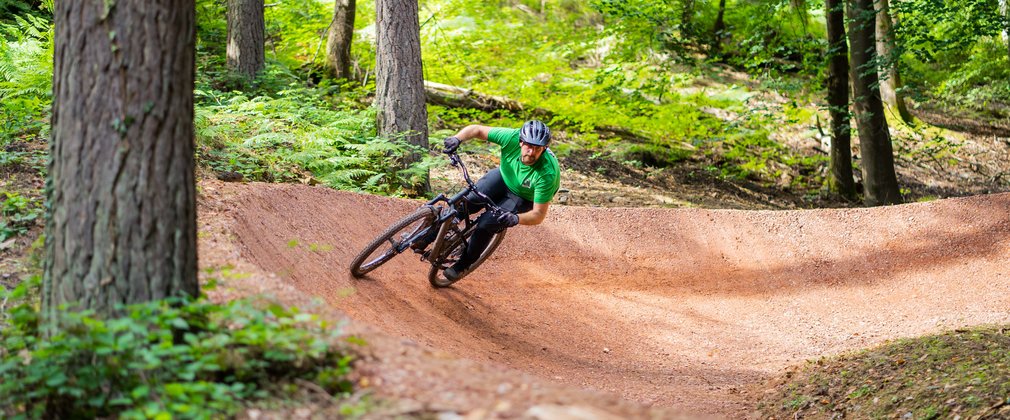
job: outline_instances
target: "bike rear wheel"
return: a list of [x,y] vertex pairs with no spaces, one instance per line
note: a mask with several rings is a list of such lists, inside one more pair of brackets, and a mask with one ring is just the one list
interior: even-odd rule
[[444,270],[449,267],[461,257],[465,246],[464,242],[452,232],[449,236],[445,238],[445,242],[441,249],[440,255],[432,258],[432,266],[429,272],[429,281],[432,286],[436,288],[442,288],[450,286],[478,268],[496,249],[500,244],[504,238],[506,230],[502,231],[494,235],[487,247],[462,276],[455,280],[451,280],[445,277]]
[[420,238],[419,233],[433,226],[437,210],[429,206],[425,206],[388,227],[384,232],[374,239],[355,257],[350,266],[351,274],[358,279],[391,259],[407,248],[404,241]]

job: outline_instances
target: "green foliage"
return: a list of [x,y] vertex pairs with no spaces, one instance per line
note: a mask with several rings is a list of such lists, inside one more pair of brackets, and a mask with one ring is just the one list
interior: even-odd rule
[[[777,117],[724,119],[717,114],[750,114],[758,94],[736,84],[717,85],[702,77],[702,70],[683,67],[676,62],[699,47],[687,45],[705,40],[682,37],[681,6],[676,2],[598,1],[585,5],[547,7],[543,15],[531,15],[516,6],[460,0],[427,2],[421,13],[426,79],[470,88],[482,93],[507,96],[531,108],[549,109],[556,117],[547,123],[564,130],[581,147],[612,151],[619,160],[659,166],[668,165],[696,153],[719,157],[717,171],[724,176],[777,182],[781,169],[769,169],[767,159],[777,160],[777,167],[796,163],[803,174],[814,174],[824,159],[795,156],[769,137],[772,129],[808,123],[814,115],[797,107],[779,106],[765,111]],[[771,5],[732,4],[729,18],[749,21],[757,13],[773,12],[781,20],[764,19],[762,24],[775,26],[775,36],[800,43],[786,49],[803,53],[798,58],[766,48],[775,38],[761,38],[755,52],[740,52],[741,58],[767,54],[763,62],[793,62],[793,68],[821,63],[819,22],[810,21],[805,28],[786,3]],[[432,108],[433,120],[439,127],[458,127],[469,123],[516,124],[529,115],[492,115]],[[618,127],[635,133],[639,144],[625,146],[615,137],[603,137],[595,130]],[[712,22],[711,5],[698,3],[695,19],[704,28]],[[805,87],[789,85],[780,76],[768,87],[797,92]],[[796,183],[820,183],[815,176],[792,178]],[[749,34],[768,36],[769,27],[754,27]],[[524,5],[527,9],[538,10],[539,4]],[[751,67],[763,69],[761,62]]]
[[765,396],[759,404],[761,417],[846,418],[884,418],[899,415],[912,418],[975,418],[1002,417],[1006,411],[997,411],[1006,404],[1010,389],[1005,367],[1010,361],[1010,352],[1005,351],[1010,343],[1006,325],[959,330],[921,338],[897,340],[869,350],[833,358],[824,358],[810,363],[801,370],[790,375],[778,392]]
[[[1001,14],[998,0],[917,0],[893,2],[892,9],[897,16],[895,28],[895,35],[899,44],[907,52],[920,61],[931,62],[941,58],[938,54],[945,52],[953,52],[962,57],[968,57],[971,49],[979,39],[997,36],[1005,29],[1005,19]],[[955,66],[957,62],[948,62]]]
[[[738,2],[727,4],[724,16],[725,29],[721,35],[722,40],[721,59],[755,73],[804,72],[814,74],[818,72],[825,47],[823,23],[807,16],[811,6],[804,2],[765,1],[761,2]],[[688,62],[695,61],[695,52],[707,51],[716,37],[714,27],[718,10],[718,2],[658,1],[634,0],[595,0],[590,4],[607,19],[606,31],[620,41],[619,53],[627,62],[651,49],[673,53],[674,59]],[[685,13],[685,7],[691,7],[691,13]]]
[[249,99],[241,93],[197,92],[204,100],[197,107],[196,124],[199,160],[219,172],[238,172],[247,180],[286,182],[307,181],[313,177],[335,188],[395,195],[410,194],[404,188],[420,179],[435,162],[431,157],[406,169],[401,164],[410,154],[419,153],[427,157],[426,152],[397,139],[375,137],[374,110],[333,110],[333,105],[326,101],[324,89],[294,88],[278,92],[276,98],[262,96]]
[[0,24],[11,22],[16,16],[30,15],[39,16],[47,16],[52,17],[53,3],[54,0],[0,0]]
[[313,81],[294,69],[303,69],[306,64],[324,61],[326,33],[332,12],[332,6],[318,1],[304,2],[277,2],[264,9],[266,68],[255,80],[249,81],[228,71],[226,65],[227,23],[225,2],[201,0],[196,2],[197,16],[197,64],[198,70],[197,89],[202,90],[214,89],[228,91],[239,88],[252,97],[268,94],[286,88],[294,81]]
[[[454,108],[435,105],[428,105],[427,109],[429,120],[429,127],[436,129],[445,129],[452,132],[445,135],[446,137],[455,133],[461,127],[479,122],[484,125],[495,126],[519,126],[525,121],[520,119],[510,111],[498,110],[491,112],[487,112],[470,108]],[[436,134],[432,131],[430,138],[437,138]]]
[[0,288],[0,298],[14,303],[13,308],[2,314],[0,357],[0,412],[6,418],[87,418],[117,416],[124,418],[204,418],[234,415],[246,402],[280,394],[295,379],[310,380],[334,395],[351,391],[346,377],[352,357],[343,354],[339,330],[315,316],[268,302],[240,300],[218,305],[205,300],[174,299],[120,307],[121,317],[102,319],[90,311],[61,313],[61,328],[48,339],[42,335],[40,315],[30,296],[40,281],[37,276],[9,292]]
[[196,11],[196,31],[198,39],[196,48],[198,57],[204,60],[211,59],[216,59],[219,64],[223,65],[227,40],[227,23],[226,18],[227,2],[214,0],[197,0],[195,5]]
[[947,171],[959,163],[957,156],[962,147],[962,143],[947,135],[940,129],[925,127],[906,127],[907,133],[902,136],[896,136],[894,143],[894,153],[897,158],[913,161],[927,163],[939,172]]
[[788,147],[772,139],[767,127],[798,122],[790,118],[800,118],[805,112],[786,107],[782,109],[757,109],[746,113],[742,120],[733,122],[732,127],[719,134],[710,145],[701,145],[705,153],[711,156],[715,163],[714,168],[723,177],[767,182],[779,182],[785,173],[792,178],[789,186],[796,186],[807,189],[819,187],[824,181],[819,174],[821,168],[827,165],[827,157],[822,155],[813,155],[807,156],[794,152]]
[[3,192],[3,200],[0,204],[0,239],[0,243],[16,236],[26,234],[30,228],[36,224],[38,219],[42,216],[44,210],[39,202],[32,200],[17,193]]
[[305,1],[303,2],[279,2],[265,9],[264,16],[266,27],[266,35],[267,51],[277,60],[290,68],[298,68],[307,63],[325,63],[327,30],[333,15],[333,3],[314,1]]
[[[407,169],[401,167],[408,155],[428,153],[397,139],[377,139],[374,126],[375,113],[367,107],[375,82],[362,86],[318,78],[313,67],[325,60],[325,36],[332,14],[332,4],[320,3],[281,2],[265,9],[267,36],[267,62],[265,70],[251,83],[235,78],[224,66],[224,47],[226,33],[225,8],[218,2],[198,1],[198,35],[199,33],[196,124],[199,161],[219,173],[238,173],[246,180],[276,182],[320,182],[336,188],[392,195],[410,195],[405,186],[415,184],[435,163],[430,157]],[[362,5],[357,12],[368,9],[369,5]]]
[[1001,15],[997,0],[918,0],[910,2],[896,2],[892,7],[897,17],[895,31],[902,69],[909,92],[921,99],[937,99],[945,105],[983,111],[1004,108],[1010,104],[1010,89],[1007,46],[1000,34],[1006,29],[1006,16]]
[[945,79],[936,84],[930,93],[948,103],[978,110],[987,110],[1010,104],[1010,64],[1008,58],[1006,44],[998,38],[989,38],[977,42],[970,50],[970,55],[958,67],[951,68]]
[[[823,57],[827,48],[825,27],[822,19],[800,18],[807,15],[807,10],[797,11],[796,6],[805,2],[773,1],[771,2],[750,2],[736,3],[733,7],[727,6],[725,19],[730,30],[728,36],[723,42],[725,60],[729,63],[743,68],[755,75],[775,76],[781,73],[801,73],[814,76],[824,69]],[[816,17],[822,16],[821,8],[815,8]],[[819,6],[815,3],[806,5],[812,8]]]
[[671,145],[643,144],[632,144],[623,151],[622,156],[623,160],[628,161],[640,162],[643,165],[653,167],[667,167],[686,159],[692,154],[689,150]]
[[609,28],[616,34],[623,34],[624,50],[630,52],[641,51],[643,45],[659,49],[666,48],[683,53],[685,48],[698,30],[696,22],[684,22],[683,4],[671,1],[629,0],[595,0],[590,3],[594,9],[613,21]]
[[48,125],[45,117],[51,104],[53,61],[53,33],[51,17],[40,17],[27,13],[22,15],[14,15],[13,23],[0,23],[0,104],[0,142],[5,142],[24,133],[38,133],[47,129]]

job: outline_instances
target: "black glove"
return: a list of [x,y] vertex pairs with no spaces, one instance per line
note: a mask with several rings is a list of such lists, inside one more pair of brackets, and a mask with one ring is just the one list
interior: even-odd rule
[[454,136],[444,139],[444,146],[443,153],[447,154],[451,154],[455,152],[459,146],[461,142],[461,140]]
[[510,228],[515,226],[519,224],[519,217],[517,214],[510,212],[506,211],[498,214],[497,217],[497,222],[505,228]]

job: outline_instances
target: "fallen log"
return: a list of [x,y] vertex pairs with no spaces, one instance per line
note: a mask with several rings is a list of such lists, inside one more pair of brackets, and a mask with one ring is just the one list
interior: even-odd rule
[[425,81],[424,85],[427,99],[429,103],[448,107],[469,108],[489,112],[499,110],[505,110],[517,113],[523,111],[523,106],[517,101],[503,97],[482,94],[469,89],[433,82]]
[[[467,108],[490,112],[502,110],[508,111],[519,117],[530,116],[547,121],[552,120],[557,114],[542,108],[535,108],[528,110],[519,102],[505,97],[484,94],[465,88],[428,81],[424,81],[427,102],[431,104],[456,108]],[[648,141],[648,137],[623,127],[609,126],[596,126],[593,130],[602,137],[616,137],[636,143],[643,143]]]

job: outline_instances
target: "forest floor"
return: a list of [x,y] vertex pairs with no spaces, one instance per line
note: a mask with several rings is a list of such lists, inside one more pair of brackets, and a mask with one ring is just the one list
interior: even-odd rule
[[[453,288],[435,291],[425,281],[427,266],[412,255],[398,257],[363,280],[349,277],[347,264],[368,239],[420,203],[292,185],[202,183],[206,207],[222,210],[220,233],[234,235],[215,244],[239,244],[230,256],[265,274],[232,287],[247,291],[279,283],[296,296],[317,298],[355,321],[350,331],[370,342],[356,380],[383,403],[373,412],[377,417],[510,418],[737,418],[766,416],[757,403],[806,361],[871,347],[893,339],[925,335],[968,326],[1010,322],[1008,272],[1010,194],[932,201],[936,198],[1005,191],[1006,162],[1007,144],[998,137],[961,136],[958,154],[942,163],[899,158],[897,167],[909,200],[924,199],[931,202],[866,210],[825,196],[791,194],[771,186],[720,179],[705,172],[706,161],[693,161],[656,173],[576,152],[562,158],[566,181],[549,221],[539,227],[515,229],[491,262]],[[458,175],[451,167],[432,174],[435,189],[452,190]],[[494,156],[465,155],[475,175],[496,165]],[[816,207],[842,207],[798,212],[706,210],[711,209],[772,210]],[[319,406],[316,415],[336,409]]]
[[346,328],[368,343],[355,375],[359,388],[382,401],[377,417],[404,415],[461,418],[739,418],[755,416],[756,401],[771,390],[765,384],[786,369],[820,357],[846,353],[900,338],[919,336],[967,326],[1010,323],[1010,264],[1005,257],[1010,253],[1010,193],[868,209],[826,209],[802,211],[747,211],[692,209],[599,208],[558,206],[543,226],[514,229],[490,261],[450,289],[434,290],[426,282],[427,266],[411,254],[399,256],[361,280],[350,277],[348,263],[372,236],[420,203],[293,184],[241,184],[206,181],[201,184],[201,265],[244,274],[222,280],[218,298],[255,293],[288,294],[292,303],[320,300],[314,307],[334,308],[353,320]]
[[[359,247],[418,202],[339,192],[315,186],[222,183],[205,173],[200,184],[201,276],[218,278],[223,286],[210,293],[216,300],[264,292],[335,318],[351,318],[346,330],[366,340],[354,377],[374,417],[509,418],[735,418],[751,416],[770,379],[805,360],[872,346],[893,338],[915,336],[962,326],[1010,322],[1007,264],[1010,196],[1001,194],[866,210],[835,199],[747,181],[720,179],[707,171],[708,161],[690,161],[657,172],[575,152],[561,158],[566,177],[549,221],[540,227],[515,229],[492,261],[453,288],[434,291],[424,280],[427,269],[415,258],[403,255],[362,281],[347,276],[347,265]],[[899,152],[897,173],[910,201],[1008,191],[1007,132],[961,135],[952,157]],[[39,267],[31,261],[31,244],[42,228],[0,248],[0,282],[8,287]],[[0,190],[40,195],[42,179],[28,168],[7,168],[0,178]],[[245,417],[327,417],[341,409],[321,399],[319,403],[293,411],[250,410]],[[435,189],[450,189],[458,175],[449,167],[432,175]],[[467,155],[475,174],[494,166],[494,157]],[[776,210],[839,207],[801,212],[740,212],[708,209]],[[956,118],[921,110],[922,118],[946,118],[951,127],[961,123]],[[546,255],[525,250],[531,243],[550,250]]]

